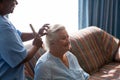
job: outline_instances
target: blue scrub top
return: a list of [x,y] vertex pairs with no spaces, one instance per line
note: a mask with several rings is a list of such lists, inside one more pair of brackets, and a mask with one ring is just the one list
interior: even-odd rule
[[23,45],[22,41],[20,37],[21,36],[21,32],[16,30],[12,23],[5,17],[4,16],[0,16],[0,80],[24,80],[24,66],[23,64],[19,66],[16,66],[22,61],[24,60],[22,59],[26,59],[25,58],[27,54],[26,55],[26,50]]

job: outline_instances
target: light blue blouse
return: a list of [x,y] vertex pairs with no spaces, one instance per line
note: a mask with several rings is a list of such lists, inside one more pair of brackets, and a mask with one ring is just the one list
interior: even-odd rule
[[22,41],[20,37],[21,36],[21,32],[17,31],[10,21],[5,17],[4,16],[0,16],[0,80],[24,80],[24,65],[17,66],[24,58],[25,60],[26,54],[26,50],[23,45]]
[[48,52],[47,52],[41,56],[37,62],[35,69],[35,73],[34,80],[87,80],[89,76],[89,74],[88,74],[80,67],[76,58],[72,53],[68,51],[67,53],[66,51],[66,55],[68,59],[69,63],[69,68],[68,68],[64,65],[60,59],[52,55]]

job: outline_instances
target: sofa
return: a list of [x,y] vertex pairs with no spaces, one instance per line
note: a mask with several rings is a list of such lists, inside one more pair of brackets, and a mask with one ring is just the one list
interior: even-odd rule
[[[86,72],[90,74],[90,76],[89,80],[120,80],[120,40],[117,38],[113,36],[101,29],[95,26],[89,26],[89,27],[82,29],[72,34],[70,34],[70,39],[71,45],[72,47],[70,51],[76,56],[78,60],[80,65]],[[34,74],[34,67],[37,60],[43,53],[44,55],[45,50],[41,49],[36,53],[36,54],[29,62],[25,63],[25,70],[26,78],[29,80],[33,80]]]

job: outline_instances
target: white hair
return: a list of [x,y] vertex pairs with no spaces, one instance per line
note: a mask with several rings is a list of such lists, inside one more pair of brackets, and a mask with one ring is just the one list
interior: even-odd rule
[[63,25],[59,24],[54,24],[56,25],[50,25],[48,31],[47,30],[46,41],[46,47],[49,51],[50,45],[51,45],[53,41],[57,39],[57,37],[60,37],[55,34],[60,30],[65,30],[65,27]]

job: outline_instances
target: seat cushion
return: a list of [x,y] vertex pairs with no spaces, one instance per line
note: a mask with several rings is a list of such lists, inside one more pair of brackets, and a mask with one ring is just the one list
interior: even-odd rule
[[110,63],[104,66],[97,72],[90,76],[90,80],[120,80],[120,63],[119,63],[114,62]]

